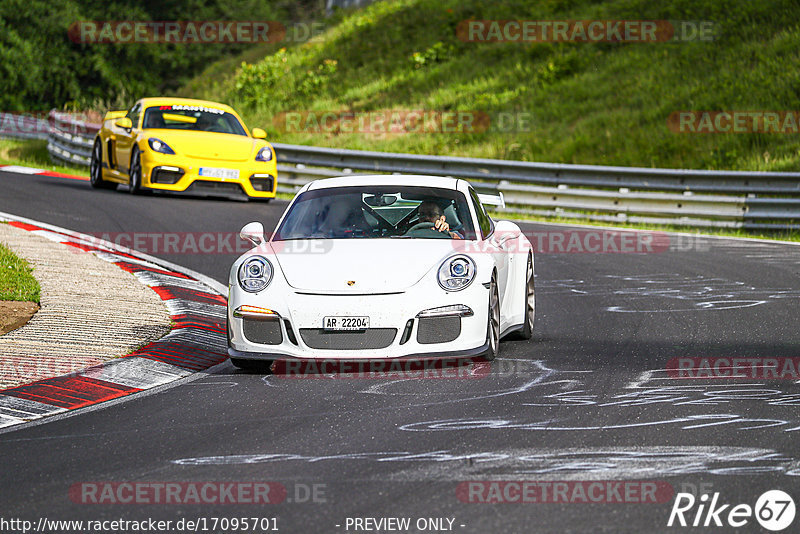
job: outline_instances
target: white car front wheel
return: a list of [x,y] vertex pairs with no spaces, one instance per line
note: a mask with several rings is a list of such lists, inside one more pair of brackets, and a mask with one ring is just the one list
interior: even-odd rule
[[499,295],[495,275],[493,275],[490,283],[489,294],[487,332],[487,338],[488,348],[482,357],[487,361],[493,361],[497,356],[499,352],[500,334],[500,308]]
[[527,260],[525,284],[525,311],[524,324],[519,336],[525,340],[531,339],[533,333],[535,317],[535,288],[533,262],[532,255],[529,254]]

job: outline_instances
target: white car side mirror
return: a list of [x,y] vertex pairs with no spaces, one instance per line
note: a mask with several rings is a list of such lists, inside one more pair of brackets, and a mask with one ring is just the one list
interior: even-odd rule
[[240,232],[240,237],[251,242],[256,247],[260,245],[266,241],[264,235],[264,226],[259,222],[250,222],[243,227]]
[[520,234],[520,230],[517,225],[509,221],[499,221],[495,223],[494,231],[491,238],[495,246],[501,246],[506,242],[512,239],[516,239]]

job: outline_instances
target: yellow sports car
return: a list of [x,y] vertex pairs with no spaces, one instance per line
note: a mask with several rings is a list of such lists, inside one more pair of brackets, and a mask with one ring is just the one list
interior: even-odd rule
[[128,111],[108,111],[93,145],[90,168],[90,182],[94,188],[115,188],[117,184],[128,184],[131,193],[137,194],[144,190],[183,192],[200,195],[244,196],[267,200],[275,197],[277,178],[276,158],[272,147],[265,139],[266,133],[258,127],[250,133],[237,113],[227,105],[208,101],[178,98],[144,98],[135,103]]

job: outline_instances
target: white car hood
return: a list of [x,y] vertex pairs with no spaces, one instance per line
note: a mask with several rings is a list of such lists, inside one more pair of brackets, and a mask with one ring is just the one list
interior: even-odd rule
[[387,239],[358,239],[314,240],[271,242],[270,245],[289,285],[298,290],[323,293],[350,293],[355,294],[401,292],[415,284],[432,269],[436,269],[445,258],[457,252],[457,246],[449,239]]

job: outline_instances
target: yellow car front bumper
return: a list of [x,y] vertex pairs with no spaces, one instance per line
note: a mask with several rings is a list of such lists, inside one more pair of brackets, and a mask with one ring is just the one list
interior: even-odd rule
[[232,194],[241,193],[253,198],[274,198],[276,194],[277,180],[277,167],[275,158],[268,162],[246,161],[241,162],[212,159],[189,158],[170,155],[162,155],[148,151],[141,154],[142,174],[142,187],[166,191],[208,194]]

